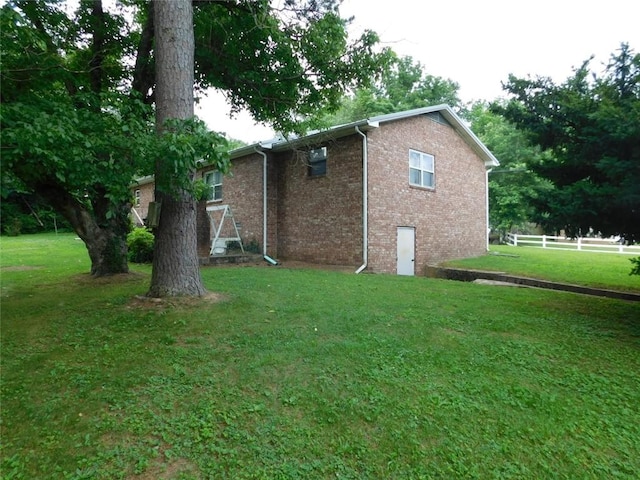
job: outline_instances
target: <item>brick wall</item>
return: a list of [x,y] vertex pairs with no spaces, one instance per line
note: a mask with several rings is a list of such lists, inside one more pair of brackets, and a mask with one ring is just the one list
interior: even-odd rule
[[[146,182],[132,187],[132,192],[134,195],[136,190],[140,191],[140,205],[133,205],[133,207],[137,213],[140,218],[145,222],[147,217],[148,211],[148,204],[154,200],[154,189],[155,187],[153,182]],[[133,221],[135,225],[141,225],[139,220],[137,216],[133,215],[132,221]]]
[[[245,244],[255,240],[262,248],[263,238],[263,176],[262,172],[263,164],[262,156],[255,154],[232,160],[230,173],[223,177],[222,192],[222,199],[218,201],[209,201],[206,205],[229,205],[233,214],[234,219],[238,225],[239,234]],[[221,237],[228,237],[235,236],[231,221],[228,219],[224,221]],[[198,175],[202,178],[211,169],[204,168]],[[221,220],[221,213],[214,214],[217,221]]]
[[[482,255],[486,250],[486,212],[485,169],[482,161],[450,126],[439,123],[425,116],[420,116],[383,124],[380,128],[368,133],[369,179],[369,271],[396,273],[396,235],[398,226],[415,227],[416,248],[415,261],[415,274],[422,274],[426,265],[437,263],[450,259]],[[409,186],[409,148],[434,155],[435,159],[435,186],[433,190]]]
[[292,259],[325,264],[335,264],[359,266],[362,262],[362,158],[361,137],[356,135],[311,146],[310,148],[327,147],[327,175],[309,178],[307,163],[307,149],[277,154],[276,159],[278,173],[277,196],[278,223],[277,227],[278,255],[284,259]]

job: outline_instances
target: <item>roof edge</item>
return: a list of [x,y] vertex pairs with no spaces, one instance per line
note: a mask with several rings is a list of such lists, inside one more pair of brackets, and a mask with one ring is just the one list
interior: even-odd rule
[[465,141],[484,162],[486,168],[499,166],[499,162],[496,158],[453,110],[448,104],[440,104],[431,106],[376,116],[370,118],[332,127],[325,130],[312,132],[306,136],[287,139],[276,139],[265,142],[260,142],[239,148],[230,152],[230,158],[235,159],[259,151],[271,150],[275,152],[303,146],[311,145],[320,141],[341,138],[354,132],[356,127],[362,131],[366,131],[378,128],[380,124],[437,112],[441,113],[452,126],[462,137]]

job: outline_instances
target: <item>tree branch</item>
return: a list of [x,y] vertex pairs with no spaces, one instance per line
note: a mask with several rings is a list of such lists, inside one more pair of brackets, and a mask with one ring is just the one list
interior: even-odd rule
[[150,1],[146,3],[147,9],[147,13],[146,20],[141,35],[136,57],[136,61],[133,74],[132,87],[133,92],[137,92],[143,99],[145,103],[151,103],[153,96],[149,94],[155,83],[155,73],[154,66],[152,62],[151,53],[153,46],[154,33],[153,12],[153,2]]
[[[38,32],[43,38],[48,52],[59,57],[57,53],[58,49],[52,37],[46,28],[40,17],[39,3],[33,2],[26,0],[28,1],[17,2],[17,6],[23,11],[26,18],[31,22]],[[75,84],[68,78],[64,78],[64,85],[69,95],[73,97],[77,94],[78,90]],[[62,65],[62,59],[59,59]]]
[[92,57],[89,62],[90,80],[91,90],[96,94],[102,92],[103,65],[105,57],[104,46],[105,48],[105,16],[102,4],[102,0],[93,0],[91,20],[92,36],[93,36],[92,47]]

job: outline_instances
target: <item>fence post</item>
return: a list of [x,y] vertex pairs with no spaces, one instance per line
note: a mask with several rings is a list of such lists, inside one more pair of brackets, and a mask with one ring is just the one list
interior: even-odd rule
[[624,253],[624,246],[623,242],[620,242],[619,247],[619,253]]
[[513,245],[517,247],[518,245],[518,235],[516,234],[512,234],[513,244]]
[[546,248],[546,235],[543,235],[542,238],[542,247],[543,249]]
[[578,237],[577,240],[577,250],[581,250],[582,248],[580,247],[582,247],[581,243],[582,237]]

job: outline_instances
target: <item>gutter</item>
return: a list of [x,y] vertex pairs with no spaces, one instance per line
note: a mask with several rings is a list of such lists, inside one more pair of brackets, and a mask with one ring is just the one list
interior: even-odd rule
[[267,154],[263,151],[255,147],[254,149],[256,153],[257,153],[263,157],[263,243],[263,259],[272,265],[276,265],[279,263],[275,260],[267,255],[267,214],[268,210],[267,193]]
[[361,131],[357,125],[355,127],[355,131],[362,136],[362,145],[363,151],[362,155],[363,169],[363,193],[362,191],[363,199],[363,264],[354,272],[357,274],[361,273],[368,266],[368,147],[367,136]]

